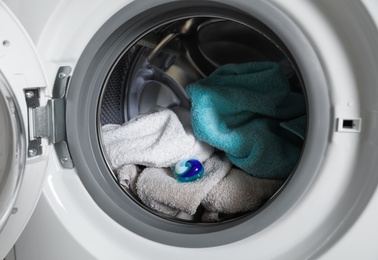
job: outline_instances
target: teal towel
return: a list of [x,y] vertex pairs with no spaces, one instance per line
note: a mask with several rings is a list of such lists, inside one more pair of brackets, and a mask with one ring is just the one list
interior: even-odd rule
[[237,166],[255,177],[273,179],[285,179],[290,175],[300,155],[306,128],[306,108],[304,96],[298,93],[292,92],[285,75],[277,63],[267,62],[241,64],[227,64],[214,71],[211,75],[192,84],[187,87],[187,92],[192,104],[192,123],[194,132],[197,138],[221,150],[225,151],[230,160]]

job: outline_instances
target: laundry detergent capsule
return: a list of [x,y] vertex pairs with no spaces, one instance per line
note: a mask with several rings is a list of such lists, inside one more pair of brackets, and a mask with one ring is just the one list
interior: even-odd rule
[[194,181],[202,177],[204,172],[204,168],[201,162],[195,159],[189,159],[187,160],[183,160],[177,163],[174,168],[175,175],[179,182],[189,182]]

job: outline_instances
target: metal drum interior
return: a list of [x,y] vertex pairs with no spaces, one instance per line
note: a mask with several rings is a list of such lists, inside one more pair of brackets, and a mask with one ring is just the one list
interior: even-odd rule
[[[266,61],[279,63],[287,78],[293,91],[305,95],[305,89],[298,69],[289,52],[280,40],[274,35],[259,24],[243,24],[239,22],[221,17],[200,17],[185,17],[167,22],[150,29],[143,34],[131,45],[125,47],[124,51],[115,62],[104,83],[98,115],[99,127],[108,124],[123,124],[138,115],[146,113],[156,106],[167,107],[180,106],[189,109],[191,105],[185,90],[187,85],[208,76],[217,68],[226,64],[233,63],[262,62]],[[142,207],[159,216],[171,220],[195,223],[200,222],[198,217],[189,218],[180,216],[173,217],[158,213],[144,206],[130,190],[120,185],[126,194]],[[257,211],[234,214],[227,217],[223,221],[229,221]],[[116,182],[118,182],[117,174],[110,170]],[[278,190],[270,200],[279,194]]]

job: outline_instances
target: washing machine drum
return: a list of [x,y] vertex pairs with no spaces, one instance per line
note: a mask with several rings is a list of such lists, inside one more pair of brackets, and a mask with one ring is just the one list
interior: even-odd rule
[[[67,139],[74,164],[83,183],[100,208],[123,227],[137,234],[160,243],[186,247],[207,247],[231,243],[250,236],[271,225],[286,213],[307,190],[319,170],[329,139],[330,120],[321,121],[320,118],[331,118],[327,84],[318,59],[310,44],[297,28],[287,23],[291,36],[279,34],[264,24],[264,14],[256,12],[257,18],[241,10],[222,4],[179,1],[148,8],[142,13],[131,13],[132,8],[125,8],[115,15],[100,29],[84,51],[73,73],[67,95]],[[253,132],[248,127],[240,132],[235,131],[255,122],[272,122],[260,133],[263,137],[275,128],[274,138],[268,138],[272,148],[277,146],[276,140],[283,139],[296,147],[296,154],[285,174],[277,176],[248,174],[245,165],[254,159],[237,159],[228,151],[224,136],[233,136],[228,146],[242,147]],[[205,167],[204,177],[192,182],[182,183],[175,178],[175,164],[184,159],[189,160],[197,156]],[[339,132],[359,132],[360,118],[339,120]],[[269,169],[274,166],[279,149],[275,148],[264,154],[254,154],[267,159],[260,169]],[[185,152],[176,147],[186,142],[193,139],[200,152],[191,154],[192,144]],[[264,70],[265,66],[273,66],[282,79],[278,80]],[[294,125],[286,124],[289,119],[282,118],[283,111],[292,111]],[[253,88],[248,84],[256,74],[262,86]],[[273,88],[277,82],[285,82],[286,92]],[[261,109],[248,114],[246,109],[259,103]],[[255,67],[255,74],[241,75],[245,68]],[[273,110],[263,99],[280,103]],[[290,155],[290,148],[279,146],[283,155]],[[218,169],[227,167],[223,175],[211,170],[213,166]],[[231,208],[242,204],[238,211]],[[316,128],[308,126],[317,123]],[[246,101],[246,96],[254,101]]]
[[[216,17],[194,17],[174,20],[154,28],[127,48],[115,63],[104,85],[99,111],[101,129],[100,136],[104,155],[114,177],[129,196],[149,206],[154,213],[178,220],[190,212],[184,219],[209,221],[239,217],[242,213],[254,211],[275,194],[294,168],[300,155],[306,126],[306,110],[305,97],[299,73],[289,55],[264,33],[249,26],[233,21]],[[189,160],[196,156],[205,164],[208,178],[192,183],[181,184],[172,176],[166,176],[174,173],[174,165],[181,160]],[[291,141],[273,136],[283,134],[282,130],[269,132],[274,127],[294,119],[301,122],[296,128]],[[228,159],[217,159],[225,149],[230,160],[255,178],[235,166],[224,179],[228,170],[222,171],[222,167],[232,167]],[[265,149],[253,148],[260,145],[270,146],[268,154],[263,155]],[[291,167],[278,161],[284,157],[291,162]],[[243,149],[254,150],[240,158]],[[248,200],[249,203],[237,206],[238,200]],[[215,124],[208,134],[206,130],[207,124]],[[202,204],[214,212],[203,211]],[[282,79],[285,84],[275,84],[277,79]],[[281,154],[273,149],[288,149]],[[278,167],[267,167],[275,161]],[[235,145],[242,140],[250,143]],[[226,146],[227,142],[236,143],[230,147]],[[284,103],[273,99],[287,99]],[[274,109],[279,109],[279,113],[270,113]],[[209,166],[214,159],[216,167]],[[213,204],[231,204],[219,207]],[[200,143],[197,136],[206,142]],[[228,124],[225,131],[222,124]],[[290,98],[294,103],[286,103]],[[257,96],[265,101],[259,102]],[[239,140],[236,135],[243,135]],[[154,175],[161,176],[154,180]],[[216,149],[206,143],[214,145]]]
[[[68,92],[68,110],[85,111],[84,118],[67,116],[68,140],[74,163],[84,184],[101,208],[121,225],[148,238],[164,243],[183,246],[205,246],[228,243],[236,239],[231,236],[215,239],[209,239],[214,232],[232,228],[250,220],[276,196],[294,171],[301,154],[306,130],[306,119],[302,123],[302,134],[292,136],[290,142],[296,145],[296,154],[290,169],[277,177],[266,175],[254,177],[230,162],[221,147],[215,147],[198,140],[192,129],[191,116],[197,108],[199,119],[207,101],[201,101],[202,91],[198,95],[198,107],[194,108],[187,90],[188,85],[200,85],[201,79],[209,79],[224,68],[234,66],[229,77],[232,85],[225,87],[216,100],[227,99],[230,91],[242,97],[243,93],[254,91],[256,96],[265,92],[268,101],[278,97],[275,92],[283,91],[282,99],[294,94],[302,100],[296,104],[263,104],[261,109],[249,112],[237,121],[234,119],[246,112],[235,104],[235,113],[232,109],[222,117],[234,118],[228,123],[247,125],[253,120],[272,121],[266,125],[266,131],[285,120],[263,111],[275,109],[270,107],[281,106],[277,110],[297,110],[295,117],[307,118],[305,89],[300,72],[293,58],[285,45],[269,28],[254,18],[219,8],[208,14],[189,15],[186,10],[179,16],[168,16],[162,20],[146,19],[137,28],[129,27],[127,22],[119,29],[104,37],[105,54],[100,51],[93,53],[91,57],[84,53],[78,67],[85,63],[84,73],[74,74]],[[180,183],[174,175],[174,166],[180,160],[189,160],[198,156],[205,167],[204,177],[192,182]],[[284,81],[284,90],[274,89],[272,81],[265,66],[277,68],[277,72]],[[254,89],[250,87],[249,77],[263,77]],[[224,104],[215,105],[215,100],[212,113],[225,113]],[[258,101],[254,100],[240,105],[247,108]],[[206,126],[197,124],[197,132]],[[247,67],[257,67],[252,71],[245,71]],[[92,66],[88,66],[87,59],[92,60]],[[177,147],[186,142],[191,145],[183,145],[182,149]],[[246,234],[240,234],[236,240],[242,238]],[[265,159],[264,165],[272,164]],[[90,124],[80,123],[83,119]],[[197,238],[188,240],[189,235]],[[74,134],[68,129],[76,129]],[[220,146],[224,140],[219,139]]]

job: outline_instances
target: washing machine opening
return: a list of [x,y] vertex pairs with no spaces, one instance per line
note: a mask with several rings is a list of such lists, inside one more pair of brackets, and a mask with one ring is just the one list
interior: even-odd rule
[[[152,27],[142,33],[120,53],[110,70],[103,85],[98,113],[99,137],[103,152],[109,171],[118,185],[139,207],[167,220],[189,224],[229,222],[261,211],[275,196],[293,174],[301,156],[307,125],[307,108],[305,98],[305,89],[296,63],[282,42],[273,34],[258,23],[248,24],[224,17],[212,16],[192,16],[173,19]],[[204,166],[203,177],[191,182],[179,182],[176,163],[197,158]]]
[[[183,247],[207,247],[228,244],[251,236],[274,224],[293,207],[308,189],[316,176],[323,158],[331,122],[329,105],[327,82],[315,50],[300,29],[286,16],[264,1],[249,6],[248,10],[240,9],[233,1],[227,4],[214,1],[173,1],[168,3],[141,1],[134,1],[109,18],[96,32],[83,51],[73,71],[67,92],[67,139],[76,171],[85,188],[101,210],[122,227],[140,236],[159,243]],[[178,161],[197,157],[206,169],[199,180],[186,183],[178,182],[172,169]],[[274,172],[271,168],[291,162],[280,176],[265,176]],[[121,149],[107,149],[108,141]],[[245,189],[237,189],[229,183],[239,183]],[[186,184],[194,189],[176,189]],[[126,145],[118,137],[130,139]],[[258,167],[249,167],[260,159]],[[240,153],[232,156],[232,148]],[[254,197],[257,190],[263,197]],[[259,109],[250,114],[252,106]],[[257,125],[261,130],[252,130]]]

